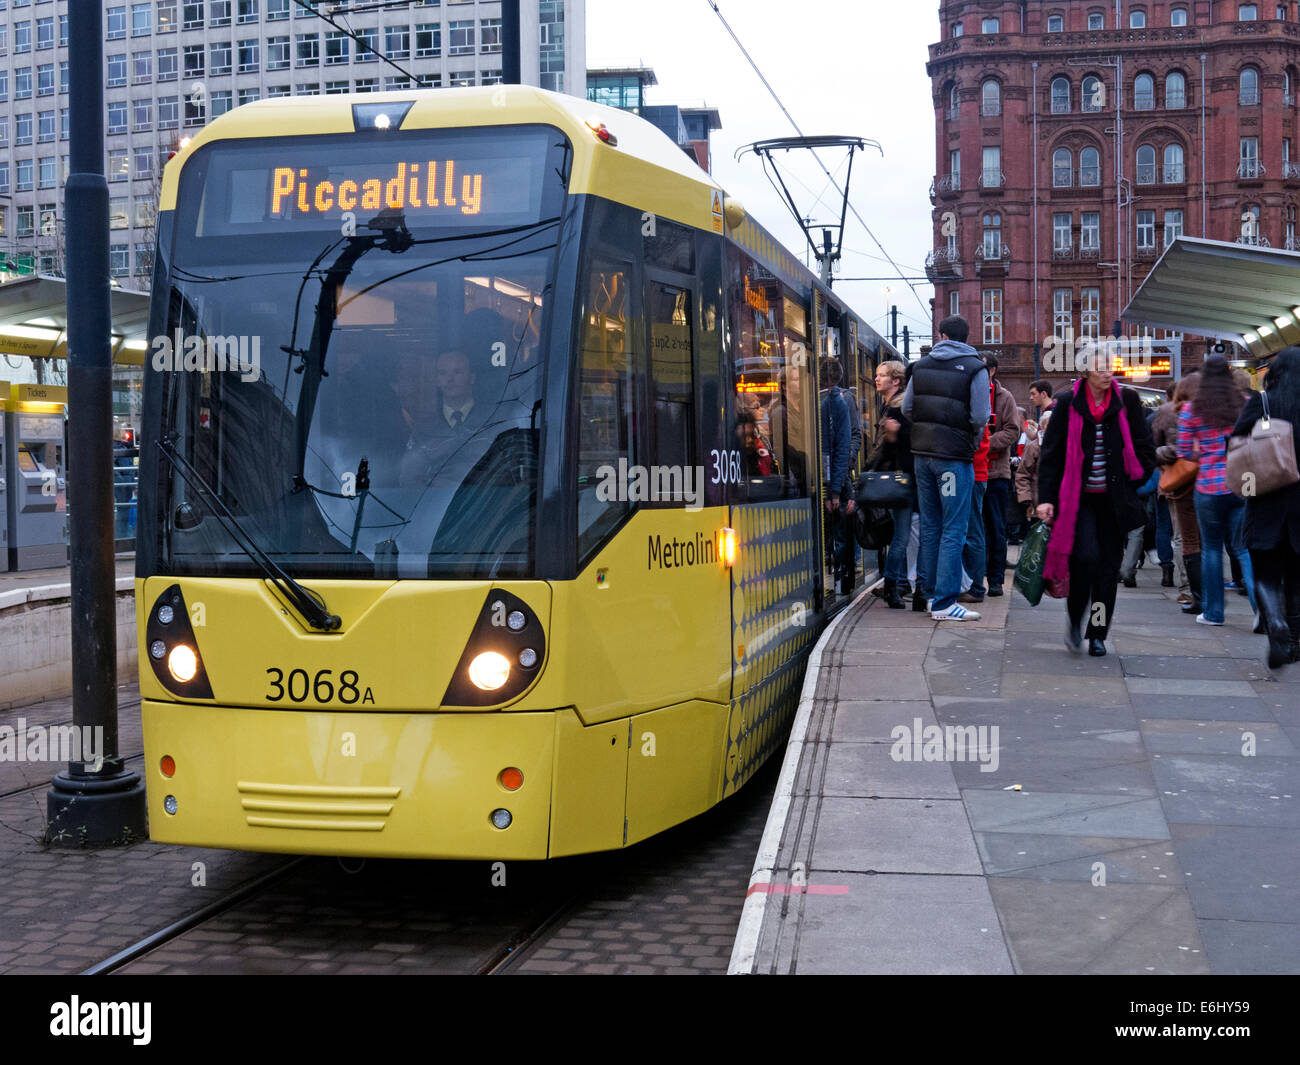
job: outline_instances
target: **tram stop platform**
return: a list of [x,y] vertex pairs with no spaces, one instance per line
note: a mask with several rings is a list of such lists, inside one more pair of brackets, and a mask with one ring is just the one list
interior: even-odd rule
[[1047,598],[1035,609],[1016,593],[983,602],[978,623],[934,623],[927,614],[891,610],[865,593],[828,628],[814,653],[732,953],[731,973],[1007,973],[1300,973],[1300,664],[1270,675],[1246,599],[1227,591],[1227,625],[1201,626],[1179,611],[1174,591],[1158,588],[1159,569],[1146,567],[1135,590],[1121,588],[1107,657],[1072,656],[1064,647],[1065,603]]

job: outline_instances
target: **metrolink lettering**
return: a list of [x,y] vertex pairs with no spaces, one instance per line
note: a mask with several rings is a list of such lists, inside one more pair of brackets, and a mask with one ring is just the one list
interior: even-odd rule
[[18,717],[15,725],[0,725],[0,762],[74,762],[92,764],[97,772],[103,767],[103,726],[56,725],[47,727],[36,725],[28,727],[25,718]]
[[358,180],[311,180],[307,168],[277,167],[273,173],[271,215],[280,215],[288,202],[301,214],[324,213],[334,210],[351,211],[359,207],[364,210],[419,208],[458,208],[463,215],[477,215],[482,208],[483,173],[456,174],[455,161],[430,161],[423,165],[419,163],[398,163],[396,176],[386,181],[380,177]]
[[155,371],[203,371],[238,372],[244,382],[257,380],[260,376],[260,336],[186,336],[178,327],[172,336],[163,335],[153,338],[151,364]]
[[694,540],[680,540],[675,537],[665,541],[658,535],[650,536],[648,542],[648,569],[653,569],[656,565],[661,569],[717,563],[716,545],[712,538],[696,531]]
[[51,1005],[50,1033],[54,1036],[130,1036],[134,1045],[148,1045],[151,1040],[151,1003],[103,1002],[81,1002],[78,995],[73,995],[69,1002],[56,1002]]

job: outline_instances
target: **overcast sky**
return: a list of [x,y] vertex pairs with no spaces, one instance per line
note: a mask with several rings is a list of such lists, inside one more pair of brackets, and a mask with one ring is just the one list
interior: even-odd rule
[[[878,140],[884,151],[856,155],[850,199],[875,236],[913,282],[925,310],[902,281],[836,282],[836,288],[859,314],[884,333],[887,284],[904,323],[929,338],[928,302],[934,290],[924,280],[924,260],[932,245],[928,188],[934,176],[934,114],[926,71],[927,46],[939,37],[937,3],[905,0],[718,0],[718,7],[805,134],[843,134]],[[712,136],[715,178],[792,251],[807,248],[793,217],[767,181],[754,155],[733,160],[740,145],[795,133],[706,0],[659,0],[651,6],[624,0],[587,0],[587,65],[592,68],[628,65],[651,66],[660,83],[648,93],[648,102],[718,108],[723,128]],[[895,272],[850,212],[840,277],[883,277]],[[790,186],[803,212],[820,221],[838,221],[838,195],[831,188],[816,209],[809,210],[828,182],[811,156],[793,163],[798,181]],[[821,153],[832,174],[842,164],[843,150]]]

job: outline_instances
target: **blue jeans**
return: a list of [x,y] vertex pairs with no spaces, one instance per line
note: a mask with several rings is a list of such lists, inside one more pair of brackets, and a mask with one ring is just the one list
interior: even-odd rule
[[988,566],[983,505],[984,499],[987,489],[987,482],[974,482],[971,501],[971,509],[966,537],[961,557],[962,567],[971,580],[969,592],[972,596],[983,598],[985,592],[985,578]]
[[1156,498],[1156,547],[1159,563],[1163,566],[1173,564],[1172,533],[1172,522],[1170,512],[1170,505],[1165,498]]
[[1202,540],[1202,612],[1208,621],[1221,623],[1225,619],[1223,571],[1223,552],[1226,547],[1240,562],[1252,609],[1256,610],[1253,574],[1250,557],[1244,545],[1243,527],[1245,514],[1245,500],[1232,494],[1212,495],[1196,490],[1195,495],[1195,508]]
[[908,580],[907,550],[910,538],[912,507],[910,504],[891,510],[894,523],[894,535],[887,551],[885,567],[883,573],[884,579],[898,583]]
[[920,521],[920,539],[917,582],[933,599],[932,610],[945,610],[955,603],[960,593],[962,549],[969,529],[974,475],[972,462],[916,456],[915,465]]

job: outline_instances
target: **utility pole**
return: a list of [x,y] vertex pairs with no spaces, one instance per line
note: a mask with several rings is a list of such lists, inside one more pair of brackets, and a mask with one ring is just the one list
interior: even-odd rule
[[522,84],[522,45],[520,23],[520,0],[501,0],[502,30],[502,83],[507,84]]
[[890,310],[891,326],[891,344],[897,349],[899,337],[898,328],[898,310],[896,305],[892,305]]
[[910,338],[909,327],[905,325],[902,332],[903,346],[904,361],[910,361]]
[[68,845],[117,843],[146,839],[145,789],[139,775],[126,769],[119,748],[116,690],[116,593],[115,588],[111,389],[112,385],[108,194],[104,172],[103,5],[99,0],[69,0],[70,173],[64,189],[67,224],[67,350],[70,417],[68,427],[68,496],[74,503],[70,517],[73,724],[81,739],[96,735],[102,762],[69,762],[66,770],[56,775],[47,794],[48,841]]

